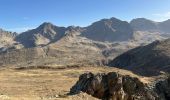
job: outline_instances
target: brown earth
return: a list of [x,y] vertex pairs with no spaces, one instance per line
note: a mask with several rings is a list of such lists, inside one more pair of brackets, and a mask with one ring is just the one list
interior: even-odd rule
[[129,75],[133,77],[139,77],[142,82],[147,83],[151,82],[158,78],[159,77],[146,77],[138,76],[129,71],[117,69],[117,68],[96,67],[77,67],[79,66],[72,67],[74,66],[68,67],[56,67],[58,66],[52,67],[48,66],[44,67],[35,67],[31,66],[33,67],[21,68],[1,68],[0,71],[0,100],[64,100],[62,99],[71,100],[89,100],[87,99],[94,100],[96,99],[84,93],[81,93],[77,95],[72,96],[68,96],[65,94],[69,93],[70,89],[77,81],[80,75],[87,72],[91,72],[96,73],[101,72],[99,73],[117,72],[124,75]]

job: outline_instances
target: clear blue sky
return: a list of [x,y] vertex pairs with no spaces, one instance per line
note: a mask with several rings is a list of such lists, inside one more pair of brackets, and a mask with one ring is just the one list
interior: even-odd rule
[[2,28],[7,30],[20,32],[26,30],[30,28],[34,28],[44,22],[51,22],[56,25],[61,26],[67,26],[71,25],[80,26],[86,26],[90,24],[95,21],[99,20],[103,18],[107,18],[114,17],[118,18],[122,20],[130,21],[131,19],[139,17],[143,17],[158,21],[167,20],[165,19],[170,19],[170,0],[0,0],[0,28]]

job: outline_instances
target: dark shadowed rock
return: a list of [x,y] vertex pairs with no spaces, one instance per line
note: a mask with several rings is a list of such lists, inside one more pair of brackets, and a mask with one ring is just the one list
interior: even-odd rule
[[109,66],[114,66],[125,69],[131,70],[135,72],[136,73],[143,75],[156,75],[160,73],[160,71],[170,72],[170,39],[168,39],[164,41],[156,41],[148,45],[140,47],[138,47],[134,49],[128,51],[117,57],[112,61],[109,64]]
[[155,90],[159,97],[159,98],[163,98],[159,100],[170,100],[170,76],[168,79],[160,81],[157,83],[156,83],[155,87],[156,89]]

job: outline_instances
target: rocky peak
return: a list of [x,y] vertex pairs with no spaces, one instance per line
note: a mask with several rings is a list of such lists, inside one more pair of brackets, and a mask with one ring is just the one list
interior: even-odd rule
[[36,34],[40,34],[48,38],[52,39],[53,37],[56,33],[56,31],[58,27],[48,22],[44,22],[44,23],[40,25],[37,29],[37,30]]
[[53,29],[54,27],[58,27],[49,22],[45,22],[43,23],[37,28],[43,30]]
[[40,45],[45,45],[51,42],[59,40],[63,35],[64,37],[64,34],[66,30],[66,28],[64,27],[59,27],[47,22],[45,22],[35,29],[31,30],[28,31],[20,34],[20,35],[15,39],[25,45],[25,47],[34,47]]
[[85,30],[82,35],[93,40],[100,41],[107,41],[111,42],[116,41],[122,41],[127,40],[132,37],[133,31],[129,23],[125,21],[122,21],[118,19],[114,18],[109,18],[111,19],[103,19],[94,23],[91,25],[85,28]]

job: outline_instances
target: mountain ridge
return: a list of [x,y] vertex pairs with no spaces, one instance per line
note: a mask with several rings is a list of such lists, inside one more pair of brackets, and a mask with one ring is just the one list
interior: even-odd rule
[[130,23],[134,30],[135,31],[144,31],[157,32],[164,33],[165,34],[170,33],[169,25],[170,23],[170,19],[160,22],[153,21],[145,18],[135,18],[137,19],[133,19]]
[[130,24],[126,21],[122,21],[116,18],[112,18],[108,19],[103,19],[92,24],[86,27],[73,26],[65,27],[60,27],[46,21],[36,28],[22,33],[17,35],[13,39],[13,41],[10,46],[3,45],[1,50],[0,48],[0,53],[1,65],[13,64],[18,65],[44,65],[52,64],[56,65],[65,64],[78,64],[82,63],[85,64],[104,65],[111,60],[123,53],[138,46],[145,45],[152,42],[156,40],[161,40],[168,37],[168,36],[163,37],[162,35],[154,33],[146,32],[138,32],[134,31]]

